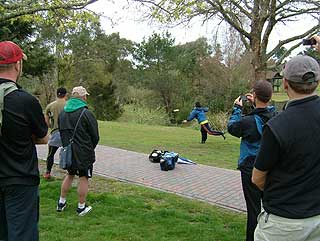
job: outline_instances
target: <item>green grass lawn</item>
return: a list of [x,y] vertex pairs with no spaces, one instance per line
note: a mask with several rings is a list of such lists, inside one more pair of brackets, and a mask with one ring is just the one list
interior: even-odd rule
[[[277,102],[281,102],[286,101],[289,99],[287,95],[283,90],[282,87],[279,92],[273,93],[272,100]],[[316,92],[319,96],[320,94],[320,87],[318,87]]]
[[110,240],[115,241],[140,240],[153,241],[170,240],[174,241],[181,240],[200,241],[204,240],[213,241],[241,241],[245,239],[245,215],[220,208],[201,202],[180,197],[175,195],[120,182],[94,177],[91,184],[91,188],[88,197],[88,201],[93,207],[92,212],[83,217],[78,217],[75,212],[77,204],[76,188],[72,189],[68,196],[68,205],[64,212],[60,213],[55,212],[56,203],[60,188],[61,180],[47,181],[42,180],[40,190],[41,199],[40,212],[40,241],[99,241]]
[[200,144],[201,135],[199,130],[197,130],[190,128],[174,127],[156,126],[128,123],[112,122],[99,122],[100,134],[100,144],[148,154],[154,149],[167,150],[177,152],[182,156],[190,159],[198,163],[219,167],[232,169],[236,169],[239,152],[239,139],[227,134],[227,139],[225,140],[220,136],[210,136],[209,134],[206,144]]
[[288,99],[288,97],[286,93],[284,92],[276,92],[278,93],[273,93],[272,100],[278,102],[287,101]]

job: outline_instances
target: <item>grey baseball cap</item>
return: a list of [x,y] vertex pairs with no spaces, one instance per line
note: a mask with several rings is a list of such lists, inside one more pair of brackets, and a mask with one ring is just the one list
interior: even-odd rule
[[320,67],[317,61],[313,58],[309,56],[296,56],[287,62],[284,69],[283,73],[283,77],[288,80],[292,82],[299,83],[310,83],[319,81],[320,77]]

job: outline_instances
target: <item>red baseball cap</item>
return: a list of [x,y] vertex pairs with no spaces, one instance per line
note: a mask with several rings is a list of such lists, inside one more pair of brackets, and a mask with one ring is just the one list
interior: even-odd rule
[[10,41],[2,41],[4,42],[0,42],[0,64],[8,64],[15,63],[21,60],[22,59],[26,60],[27,58],[27,57],[23,52],[21,48],[16,44]]

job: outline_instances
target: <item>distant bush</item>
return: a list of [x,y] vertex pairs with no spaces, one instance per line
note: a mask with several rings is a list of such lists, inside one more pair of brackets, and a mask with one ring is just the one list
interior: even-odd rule
[[160,125],[168,125],[170,124],[170,120],[164,109],[165,108],[156,108],[152,109],[144,106],[142,105],[132,104],[130,105],[125,105],[123,109],[124,110],[122,116],[117,120],[120,122],[129,122],[141,124]]
[[98,81],[94,83],[90,84],[89,89],[90,96],[89,101],[90,106],[92,106],[95,115],[98,120],[115,120],[122,115],[122,111],[121,107],[116,98],[115,93],[116,86],[114,85],[113,84],[111,80],[108,81]]
[[217,113],[212,113],[208,114],[208,117],[211,127],[216,130],[226,131],[227,129],[227,125],[229,118],[229,116],[230,114],[226,112],[219,112]]
[[[156,108],[152,109],[143,105],[133,104],[123,106],[123,112],[121,116],[118,120],[120,122],[128,122],[141,124],[160,125],[167,126],[172,124],[172,117],[170,118],[163,108]],[[229,113],[225,112],[211,113],[206,114],[213,129],[225,131],[227,130],[227,124],[229,117]],[[180,110],[177,114],[176,118],[177,124],[181,124],[181,119],[186,119],[189,113],[182,110]],[[186,125],[190,128],[198,130],[200,129],[199,123],[195,120]]]

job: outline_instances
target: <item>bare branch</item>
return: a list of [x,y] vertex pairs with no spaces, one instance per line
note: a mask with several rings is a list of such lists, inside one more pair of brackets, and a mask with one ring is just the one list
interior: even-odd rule
[[[232,15],[230,14],[232,13],[226,11],[221,4],[217,1],[214,2],[209,0],[205,0],[205,2],[206,2],[212,6],[212,8],[217,10],[222,16],[226,22],[227,22],[233,27],[241,34],[245,36],[246,38],[251,39],[251,37],[249,33],[242,28],[241,27],[239,24],[232,20],[232,19],[228,14]],[[235,16],[234,17],[233,15],[234,19],[236,19],[236,16],[234,13]]]
[[270,15],[269,19],[265,32],[264,32],[261,44],[261,49],[265,51],[266,51],[269,40],[270,35],[277,21],[275,19],[276,0],[271,0],[270,5]]
[[315,8],[311,8],[298,11],[292,11],[291,14],[284,15],[278,18],[277,19],[276,21],[278,22],[283,21],[287,19],[291,19],[290,18],[306,14],[310,14],[314,13],[319,14],[319,7],[313,7]]
[[165,7],[164,9],[160,4],[153,2],[155,1],[149,0],[133,0],[134,2],[138,2],[148,4],[150,4],[160,9],[164,12],[165,12],[170,15],[172,15],[172,12],[168,11]]
[[[303,38],[314,34],[318,31],[319,31],[320,27],[318,24],[317,24],[310,29],[304,33],[287,39],[280,41],[279,42],[276,47],[267,54],[267,59],[271,58],[277,51],[279,48],[288,43],[292,42],[296,40],[299,40]],[[298,46],[302,44],[300,43],[299,43]]]
[[252,14],[245,9],[239,4],[235,1],[233,0],[230,1],[234,4],[232,5],[236,6],[239,10],[239,11],[245,15],[250,19],[252,18]]
[[244,3],[247,9],[251,11],[252,11],[252,8],[249,4],[247,0],[244,0]]
[[294,45],[285,52],[284,55],[283,55],[277,60],[276,65],[280,65],[286,57],[287,57],[291,54],[294,49],[298,48],[301,44],[302,43],[298,43]]

